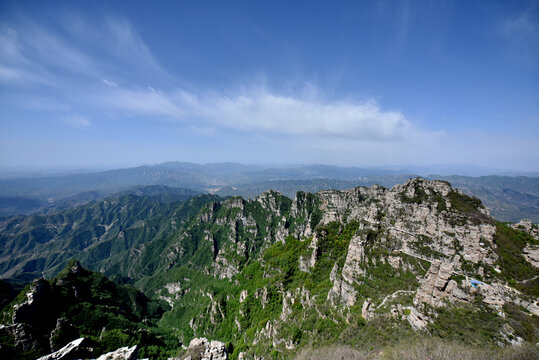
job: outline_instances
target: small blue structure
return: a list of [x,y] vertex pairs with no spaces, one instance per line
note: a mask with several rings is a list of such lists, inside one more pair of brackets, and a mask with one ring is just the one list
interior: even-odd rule
[[475,287],[476,289],[478,285],[483,284],[484,284],[484,283],[478,280],[473,279],[472,278],[470,282],[471,284],[471,285]]

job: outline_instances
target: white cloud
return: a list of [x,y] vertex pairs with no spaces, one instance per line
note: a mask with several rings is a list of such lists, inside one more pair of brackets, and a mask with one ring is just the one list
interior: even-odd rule
[[[147,91],[123,89],[118,89],[101,95],[96,101],[96,105],[106,102],[107,106],[131,112],[135,115],[152,115],[159,120],[178,121],[199,128],[218,128],[269,134],[282,134],[317,137],[335,137],[374,141],[384,141],[403,140],[427,134],[414,126],[401,112],[383,110],[375,100],[361,101],[328,101],[319,96],[315,98],[305,98],[298,96],[285,95],[265,89],[253,86],[256,90],[218,94],[201,91],[197,93],[178,90],[167,93],[159,92],[149,87]],[[316,94],[322,93],[317,89]]]
[[91,122],[85,117],[77,114],[75,114],[63,118],[63,121],[67,124],[75,128],[84,129],[88,128],[91,126]]
[[205,104],[199,108],[211,110],[202,112],[210,120],[223,126],[245,130],[302,135],[328,136],[345,137],[377,140],[384,139],[396,139],[406,135],[410,131],[411,125],[400,112],[392,111],[383,111],[374,100],[359,103],[347,102],[312,101],[267,92],[263,92],[252,96],[220,97],[213,103]]
[[103,78],[101,81],[108,86],[113,87],[118,87],[118,84],[116,82]]
[[[109,17],[96,23],[85,22],[82,19],[67,21],[72,28],[64,26],[52,31],[52,27],[43,27],[40,23],[27,19],[20,19],[9,24],[0,24],[0,80],[13,83],[17,81],[25,85],[38,82],[64,87],[66,82],[78,81],[82,78],[100,79],[107,86],[118,86],[117,82],[110,80],[107,75],[114,71],[119,77],[123,76],[145,78],[168,79],[172,78],[158,63],[147,46],[127,21],[119,18]],[[131,83],[140,79],[130,78]]]
[[351,99],[338,101],[326,99],[320,89],[307,92],[307,96],[285,94],[257,86],[243,87],[241,91],[230,90],[217,93],[204,90],[192,90],[174,89],[167,91],[158,91],[151,87],[141,88],[108,86],[105,91],[101,90],[82,96],[77,96],[78,101],[83,98],[90,107],[112,113],[116,118],[141,116],[149,121],[174,122],[193,129],[205,129],[198,133],[211,135],[221,130],[235,131],[243,133],[266,135],[280,134],[294,136],[316,138],[337,138],[371,142],[419,141],[429,137],[435,137],[437,133],[422,130],[412,123],[401,111],[384,109],[374,100],[356,101]]
[[[34,23],[25,23],[17,28],[3,27],[0,32],[0,43],[5,45],[0,62],[0,78],[12,80],[30,78],[33,73],[58,82],[58,98],[73,109],[99,109],[118,118],[126,116],[140,116],[152,120],[176,122],[202,133],[213,134],[223,129],[253,134],[268,135],[279,134],[312,138],[343,138],[368,142],[380,142],[411,141],[433,135],[419,129],[400,111],[383,109],[375,100],[342,100],[328,99],[322,90],[308,85],[301,91],[291,94],[260,86],[245,86],[217,92],[194,88],[189,90],[163,82],[159,76],[152,77],[152,86],[147,86],[148,79],[140,78],[140,74],[166,74],[142,38],[126,20],[109,17],[96,26],[79,19],[72,24],[78,24],[70,34],[45,29]],[[65,121],[72,126],[86,129],[91,123],[82,116],[74,116]],[[138,71],[125,72],[125,68],[130,66]],[[97,86],[97,80],[107,87]],[[116,81],[109,79],[112,72]],[[87,79],[98,79],[92,82]]]
[[132,27],[128,20],[122,18],[108,17],[105,22],[103,38],[103,43],[106,47],[109,53],[113,55],[122,64],[130,64],[135,67],[139,68],[154,75],[168,75],[165,70],[161,67],[149,48],[138,33]]

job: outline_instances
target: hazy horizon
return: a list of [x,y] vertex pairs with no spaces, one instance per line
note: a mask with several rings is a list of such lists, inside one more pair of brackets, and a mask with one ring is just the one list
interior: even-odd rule
[[117,170],[137,168],[146,166],[153,167],[169,163],[177,163],[190,164],[202,166],[219,165],[228,164],[249,167],[248,171],[256,171],[256,169],[281,169],[323,166],[334,167],[341,169],[363,169],[373,171],[391,171],[397,174],[404,174],[424,176],[435,175],[453,175],[472,176],[472,177],[493,175],[504,176],[526,176],[535,177],[539,176],[539,172],[527,170],[504,169],[478,166],[473,164],[439,164],[417,165],[396,165],[374,166],[350,166],[319,163],[288,163],[257,163],[223,162],[212,162],[202,163],[171,160],[158,163],[125,164],[105,166],[85,167],[68,166],[60,167],[0,167],[0,178],[7,178],[31,176],[58,176],[74,174],[95,173]]
[[171,2],[0,1],[0,168],[65,169],[108,169],[177,160],[198,163],[236,162],[250,164],[323,164],[369,168],[440,166],[424,164],[466,164],[505,171],[539,172],[539,6],[537,1],[440,2],[394,2],[381,0],[372,2],[267,2],[232,1],[207,3]]

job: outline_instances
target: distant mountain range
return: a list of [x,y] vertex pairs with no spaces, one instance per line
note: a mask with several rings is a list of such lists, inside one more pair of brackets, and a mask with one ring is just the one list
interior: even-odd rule
[[293,196],[297,190],[314,192],[325,189],[346,189],[358,186],[368,186],[378,184],[389,188],[419,174],[430,179],[444,179],[468,193],[481,199],[491,211],[493,216],[502,221],[517,221],[523,218],[528,218],[535,222],[539,222],[539,177],[527,176],[509,176],[493,175],[476,177],[457,175],[434,175],[422,174],[424,170],[437,168],[416,168],[418,173],[407,173],[401,170],[385,169],[371,169],[352,167],[340,167],[324,165],[304,165],[277,167],[231,163],[199,164],[180,162],[168,162],[163,164],[97,172],[84,172],[76,174],[6,178],[0,180],[0,216],[9,216],[19,214],[48,213],[95,200],[121,192],[130,191],[133,187],[151,185],[188,188],[198,192],[218,194],[222,196],[237,195],[252,197],[271,189],[279,191],[288,196]]

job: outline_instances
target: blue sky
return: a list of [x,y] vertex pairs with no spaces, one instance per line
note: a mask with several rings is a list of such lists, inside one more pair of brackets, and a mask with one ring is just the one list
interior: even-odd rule
[[423,165],[464,163],[505,169],[537,171],[539,167],[539,1],[187,1],[1,1],[0,12],[0,167],[71,167],[82,168],[127,166],[171,161],[262,163],[266,164],[319,163],[354,166]]

